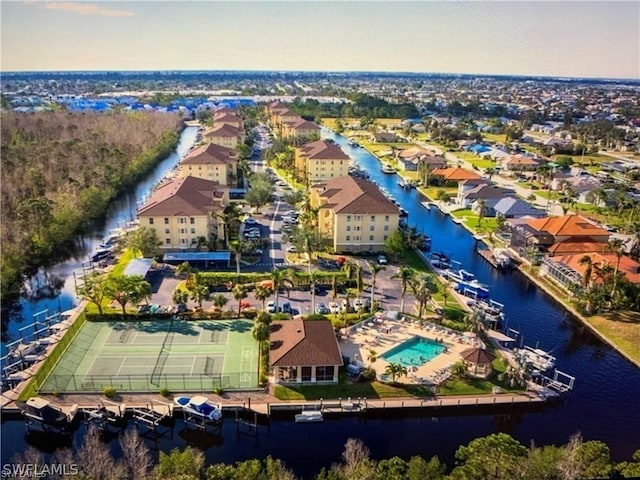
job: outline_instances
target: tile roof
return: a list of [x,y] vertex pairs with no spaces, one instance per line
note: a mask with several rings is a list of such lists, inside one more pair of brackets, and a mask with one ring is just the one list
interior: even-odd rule
[[215,182],[191,176],[174,179],[159,186],[148,201],[138,210],[138,216],[196,216],[207,215],[212,209],[217,197],[215,192],[220,189],[220,185]]
[[460,167],[448,167],[450,168],[438,169],[433,170],[432,174],[442,176],[445,180],[450,181],[459,181],[473,179],[477,179],[482,178],[478,174]]
[[180,163],[189,165],[198,164],[226,164],[231,161],[238,161],[238,154],[236,150],[215,144],[207,144],[191,151]]
[[324,140],[318,140],[301,146],[300,148],[301,152],[306,158],[320,160],[324,159],[337,160],[350,160],[350,158],[337,144]]
[[534,207],[526,201],[512,197],[508,197],[502,198],[493,206],[494,210],[504,216],[509,215],[521,217],[526,216],[540,216],[545,215],[543,211]]
[[227,113],[225,112],[221,112],[223,113],[218,113],[214,115],[213,119],[214,123],[222,123],[226,122],[233,123],[240,123],[242,122],[241,118],[234,114]]
[[223,124],[223,125],[215,127],[204,134],[205,137],[237,137],[241,136],[242,132],[240,128],[227,124]]
[[590,222],[585,218],[579,215],[570,214],[559,217],[548,217],[541,219],[532,220],[528,222],[530,226],[539,231],[544,231],[556,236],[586,236],[590,237],[597,236],[610,236],[608,231]]
[[333,209],[336,214],[399,214],[399,208],[392,202],[380,191],[376,185],[364,179],[348,176],[334,178],[322,183],[318,184],[313,187],[319,190],[319,196],[326,199],[327,203],[321,206]]
[[280,322],[272,322],[270,329],[270,347],[269,358],[271,366],[287,367],[292,366],[309,366],[342,365],[343,361],[334,330],[330,320],[310,320],[294,319]]
[[527,155],[517,154],[511,156],[504,159],[504,163],[511,165],[523,165],[535,166],[543,164],[540,160],[537,160]]
[[319,126],[313,122],[304,119],[300,117],[301,118],[285,122],[288,127],[297,130],[320,130]]
[[[640,263],[625,255],[620,258],[619,268],[619,272],[623,273],[629,281],[635,284],[640,284]],[[580,261],[585,255],[585,254],[577,254],[575,255],[566,255],[558,257],[554,257],[552,260],[557,263],[565,264],[583,276],[587,268],[587,264],[581,264]],[[591,252],[586,254],[588,256],[591,258],[592,264],[598,264],[603,265],[608,264],[615,267],[617,260],[616,254],[610,253],[605,253]],[[591,281],[601,282],[601,279],[598,279],[593,276]]]
[[577,254],[582,253],[582,254],[594,252],[602,252],[606,251],[608,244],[604,242],[590,242],[580,238],[571,238],[565,241],[552,244],[548,249],[549,254],[552,256],[571,254]]

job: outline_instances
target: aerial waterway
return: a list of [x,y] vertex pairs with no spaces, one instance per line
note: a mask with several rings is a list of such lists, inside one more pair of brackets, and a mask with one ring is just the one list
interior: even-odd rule
[[[2,356],[5,352],[5,344],[16,339],[22,326],[32,322],[34,314],[45,311],[51,313],[68,310],[77,304],[74,283],[74,273],[82,272],[83,266],[88,264],[89,254],[95,250],[112,229],[124,227],[136,218],[137,206],[149,195],[160,180],[177,165],[179,159],[187,153],[195,143],[198,129],[194,126],[183,129],[175,151],[156,166],[135,188],[119,197],[112,203],[103,219],[92,226],[91,232],[78,240],[78,249],[75,256],[66,261],[46,269],[43,269],[26,283],[28,292],[9,313],[8,322],[3,321],[2,343]],[[52,288],[51,284],[57,284],[57,288]]]
[[[353,416],[326,418],[324,422],[307,425],[295,424],[292,419],[273,420],[269,429],[261,428],[257,437],[239,434],[232,419],[226,419],[219,434],[196,435],[177,419],[173,435],[148,444],[155,453],[191,445],[203,451],[208,463],[232,462],[271,455],[281,459],[298,474],[308,477],[339,460],[344,444],[349,437],[360,439],[369,447],[374,458],[422,456],[428,459],[435,454],[452,468],[456,448],[478,437],[505,431],[527,446],[532,439],[538,445],[566,443],[572,434],[580,431],[585,439],[599,439],[609,444],[614,460],[628,460],[636,449],[640,448],[640,418],[637,412],[637,400],[640,396],[640,374],[634,366],[584,328],[519,272],[498,272],[475,252],[475,241],[470,233],[433,209],[428,211],[419,204],[424,200],[415,190],[405,191],[397,185],[398,176],[382,174],[377,159],[362,148],[350,146],[345,138],[323,128],[322,137],[333,139],[381,186],[387,189],[409,213],[409,224],[432,236],[433,251],[446,251],[489,287],[492,298],[504,304],[510,327],[521,331],[527,344],[549,350],[557,357],[557,367],[577,377],[572,396],[560,405],[537,411],[508,407],[500,414],[480,414],[475,411],[418,415],[386,415],[381,418]],[[128,221],[135,212],[136,204],[189,147],[195,137],[195,131],[186,130],[183,134],[178,152],[159,166],[152,178],[129,199],[124,201],[91,241],[97,244],[101,236],[120,223]],[[1,457],[3,465],[29,444],[51,453],[54,447],[65,446],[46,438],[25,435],[22,419],[3,422],[2,435],[4,440]],[[57,309],[57,298],[46,303],[26,306],[22,317],[29,321],[30,313],[46,307]],[[73,285],[68,283],[60,300],[64,309],[71,304]],[[79,445],[86,430],[83,425],[75,434],[73,442]],[[57,270],[57,274],[73,271],[78,266],[72,262]],[[120,454],[117,441],[111,441],[112,452]]]

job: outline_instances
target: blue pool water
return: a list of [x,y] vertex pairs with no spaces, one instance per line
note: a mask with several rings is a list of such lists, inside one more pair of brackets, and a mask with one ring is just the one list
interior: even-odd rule
[[390,350],[381,357],[389,363],[398,363],[406,367],[423,365],[431,360],[444,351],[445,345],[422,337],[416,336],[411,339],[406,341]]

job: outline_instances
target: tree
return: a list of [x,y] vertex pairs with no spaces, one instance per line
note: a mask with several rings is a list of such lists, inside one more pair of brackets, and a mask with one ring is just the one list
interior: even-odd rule
[[374,462],[370,458],[369,450],[360,440],[349,438],[345,444],[345,448],[342,455],[343,463],[338,471],[343,474],[345,479],[355,480],[359,479],[364,480],[372,477],[375,466]]
[[229,250],[234,256],[236,264],[236,272],[239,279],[240,276],[240,268],[242,255],[245,249],[243,242],[239,240],[236,240],[229,243]]
[[477,202],[478,214],[477,227],[481,227],[480,226],[484,218],[488,211],[488,208],[486,204],[486,200],[484,199],[479,199]]
[[467,370],[465,363],[461,360],[453,364],[451,368],[451,372],[453,377],[458,379],[463,377],[465,374]]
[[438,290],[438,286],[434,276],[429,273],[423,273],[410,284],[419,306],[418,311],[418,318],[422,317],[423,310],[426,305],[432,298],[432,294]]
[[406,475],[406,480],[422,480],[426,479],[433,480],[440,480],[445,478],[446,465],[442,464],[437,456],[433,456],[428,462],[420,456],[414,456],[409,460]]
[[150,452],[148,448],[139,435],[137,429],[126,429],[120,437],[119,441],[122,451],[124,463],[127,473],[121,478],[127,478],[143,480],[150,478],[150,474],[153,463]]
[[368,262],[370,272],[372,277],[371,288],[371,313],[373,313],[375,307],[374,302],[375,304],[375,294],[376,280],[377,274],[381,271],[386,270],[386,267],[371,261]]
[[152,258],[159,254],[162,243],[158,237],[155,229],[148,227],[140,227],[128,233],[126,237],[126,246],[134,252],[139,253],[145,258]]
[[242,300],[248,296],[245,286],[240,284],[236,284],[232,290],[232,294],[234,299],[238,301],[238,317],[241,317]]
[[251,206],[256,208],[256,210],[263,206],[268,204],[271,200],[275,189],[273,183],[268,175],[260,173],[254,173],[250,178],[250,186],[245,196],[245,201]]
[[592,259],[590,255],[585,255],[580,258],[578,263],[581,265],[586,265],[585,271],[582,277],[582,286],[587,289],[591,283],[592,270],[593,268]]
[[260,301],[262,305],[262,310],[266,309],[265,308],[265,302],[268,297],[273,293],[270,288],[267,288],[260,285],[256,286],[253,293],[256,300]]
[[387,251],[393,256],[394,261],[398,261],[398,256],[404,254],[407,248],[407,242],[402,234],[397,228],[392,234],[388,236],[384,243],[385,249]]
[[368,350],[367,360],[371,366],[372,365],[377,361],[377,353],[375,350],[371,349]]
[[509,435],[504,433],[499,433],[472,440],[468,445],[459,447],[454,456],[463,464],[455,468],[451,473],[451,479],[481,478],[486,479],[497,479],[517,478],[521,469],[521,463],[526,459],[527,449]]
[[172,294],[172,298],[173,302],[177,305],[186,304],[189,299],[189,292],[186,290],[180,288],[176,288]]
[[469,331],[476,333],[480,332],[483,328],[486,317],[485,313],[482,309],[475,308],[469,313],[465,317],[465,322]]
[[151,298],[151,285],[141,275],[112,275],[106,281],[105,286],[108,297],[120,304],[124,318],[126,315],[126,305],[129,303],[136,303],[146,298]]
[[389,363],[385,368],[385,374],[391,376],[392,380],[392,383],[396,383],[396,379],[402,376],[406,376],[408,372],[406,367],[399,363]]
[[259,355],[262,356],[262,349],[264,342],[268,341],[269,337],[270,329],[269,325],[262,322],[256,320],[253,325],[252,332],[253,338],[258,342],[260,351]]
[[76,455],[75,464],[80,474],[80,478],[88,478],[98,480],[116,480],[124,478],[125,470],[123,464],[116,462],[111,455],[108,447],[102,440],[98,429],[92,425],[88,430],[83,443]]
[[195,281],[189,289],[190,294],[190,298],[198,304],[199,311],[202,312],[202,305],[205,300],[210,300],[211,296],[210,291],[207,284],[203,282],[202,278],[199,274],[195,274]]
[[416,276],[416,270],[411,267],[404,265],[399,268],[397,273],[390,278],[395,279],[400,279],[402,288],[401,293],[401,302],[400,311],[404,313],[404,304],[405,296],[407,289]]
[[222,213],[217,214],[217,218],[223,226],[225,247],[229,249],[231,238],[231,233],[233,230],[236,234],[239,232],[241,212],[236,204],[232,203],[223,209]]
[[219,293],[217,293],[213,298],[213,302],[214,306],[220,310],[222,310],[227,303],[228,303],[228,299],[223,294]]
[[159,455],[159,461],[155,469],[156,477],[165,480],[200,480],[205,461],[204,455],[200,451],[188,446],[183,451],[175,448],[168,454],[161,451]]
[[607,247],[607,251],[613,253],[616,257],[616,262],[615,269],[613,275],[613,283],[611,291],[611,297],[613,298],[617,291],[618,280],[618,276],[620,261],[624,253],[624,243],[622,239],[618,238],[610,239]]
[[106,276],[95,271],[87,274],[83,277],[82,285],[78,285],[76,293],[81,297],[88,300],[96,305],[101,316],[103,313],[102,304],[105,299],[109,297],[110,292],[106,286]]

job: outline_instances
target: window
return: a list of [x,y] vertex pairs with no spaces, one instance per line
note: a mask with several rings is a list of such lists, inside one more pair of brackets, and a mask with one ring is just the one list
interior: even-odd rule
[[351,215],[347,215],[346,220],[347,222],[351,222]]
[[375,231],[375,226],[373,225],[370,226],[370,231]]
[[165,234],[170,234],[170,229],[168,228],[165,229]]
[[384,226],[384,231],[389,231],[389,226],[387,225]]
[[180,228],[180,233],[182,234],[186,234],[187,232],[187,230],[183,228],[181,230]]
[[335,366],[316,366],[316,381],[333,381]]
[[362,221],[362,216],[360,215],[356,215],[355,218],[356,221]]
[[187,239],[183,238],[181,238],[180,241],[181,244],[185,244],[187,243]]
[[351,239],[350,235],[346,235],[346,241],[350,241]]
[[167,225],[169,224],[169,219],[170,218],[166,217],[164,219],[164,224]]
[[372,235],[370,235],[369,238],[370,241],[373,241],[374,240],[374,236]]
[[154,218],[149,218],[149,224],[152,225],[154,224]]
[[376,219],[375,215],[373,215],[370,217],[370,221],[373,222],[375,222],[375,217]]
[[356,231],[360,231],[361,229],[361,227],[360,226],[356,226],[355,229]]
[[179,218],[179,223],[182,224],[186,223],[186,219],[182,217]]
[[386,241],[388,237],[388,235],[385,235],[383,238],[384,241]]
[[195,218],[191,217],[190,218],[190,224],[193,224],[191,225],[195,224]]
[[385,222],[389,222],[390,218],[389,215],[386,215],[385,218]]
[[191,234],[195,234],[196,233],[196,229],[195,228],[191,228],[190,231]]
[[166,238],[165,241],[166,244],[169,245],[170,245],[171,241],[170,242],[170,238]]
[[301,367],[301,381],[305,382],[309,382],[311,381],[312,367],[308,366],[305,366]]
[[351,226],[348,225],[346,228],[346,231],[351,231]]

